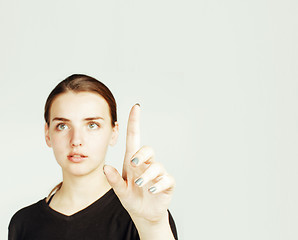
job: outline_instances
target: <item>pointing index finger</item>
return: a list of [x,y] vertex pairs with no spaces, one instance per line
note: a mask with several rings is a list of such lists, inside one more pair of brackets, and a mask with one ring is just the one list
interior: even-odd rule
[[125,160],[126,162],[130,161],[131,157],[139,150],[140,146],[140,104],[136,103],[132,108],[130,112],[127,127],[126,146]]

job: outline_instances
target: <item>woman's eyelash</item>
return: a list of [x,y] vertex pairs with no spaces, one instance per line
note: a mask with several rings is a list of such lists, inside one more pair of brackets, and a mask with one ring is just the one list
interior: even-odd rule
[[95,124],[99,126],[99,123],[95,122],[89,122],[89,124]]
[[88,125],[94,124],[98,127],[100,127],[100,124],[96,122],[89,122]]
[[[66,129],[64,128],[68,128],[67,124],[63,123],[60,123],[56,125],[56,129],[60,131]],[[95,127],[98,128],[102,126],[98,123],[96,122],[88,122],[87,126],[88,124],[88,126],[93,125],[97,126]]]

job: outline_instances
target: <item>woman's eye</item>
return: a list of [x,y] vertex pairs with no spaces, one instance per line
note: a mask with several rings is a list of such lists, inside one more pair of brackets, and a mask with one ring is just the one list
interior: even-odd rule
[[96,123],[89,123],[88,126],[90,129],[96,129],[100,126]]
[[64,130],[68,128],[69,127],[65,124],[61,124],[63,123],[57,125],[57,127],[58,130]]

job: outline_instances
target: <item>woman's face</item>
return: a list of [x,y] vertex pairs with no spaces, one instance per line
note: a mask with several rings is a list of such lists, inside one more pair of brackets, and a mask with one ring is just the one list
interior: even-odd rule
[[69,91],[58,96],[52,103],[50,111],[50,128],[46,123],[45,130],[45,134],[47,145],[52,148],[56,159],[58,163],[62,168],[63,172],[74,175],[85,175],[96,170],[102,170],[106,153],[108,146],[116,143],[118,135],[118,124],[113,128],[111,125],[111,119],[108,105],[104,98],[95,93],[85,92],[76,93]]

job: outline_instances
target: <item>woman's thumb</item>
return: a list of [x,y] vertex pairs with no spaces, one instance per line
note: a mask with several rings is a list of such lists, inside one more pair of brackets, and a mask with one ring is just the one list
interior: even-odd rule
[[104,172],[109,183],[114,190],[118,197],[121,198],[121,197],[125,192],[126,188],[126,184],[125,182],[119,173],[114,167],[107,165],[105,165],[103,169]]

